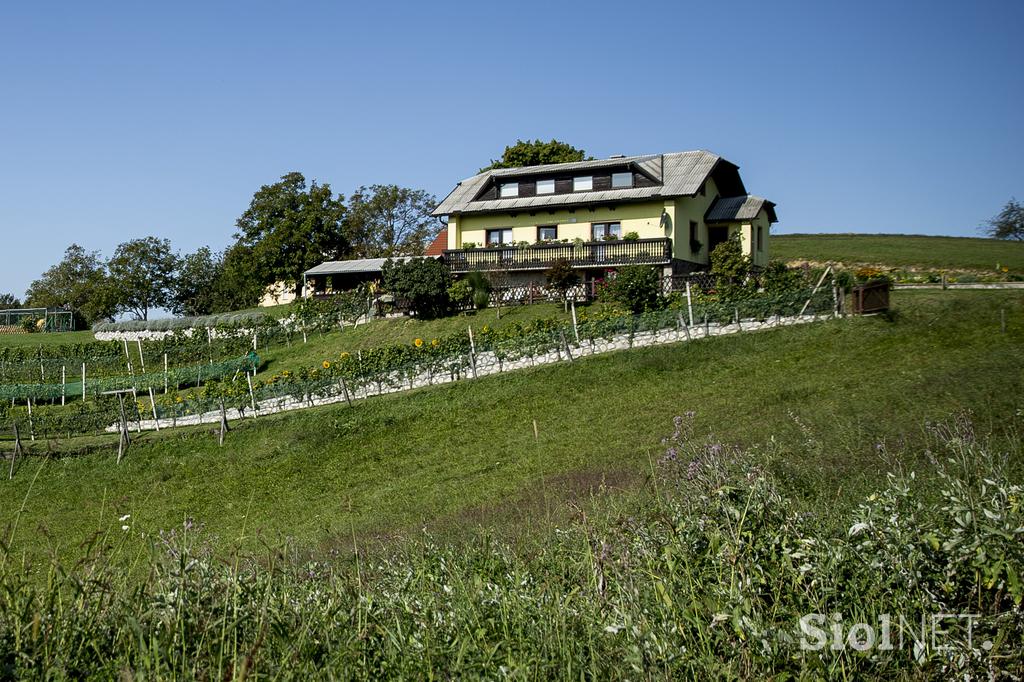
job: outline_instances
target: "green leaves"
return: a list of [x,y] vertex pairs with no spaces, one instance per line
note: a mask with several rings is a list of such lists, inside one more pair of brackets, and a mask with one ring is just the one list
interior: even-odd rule
[[343,222],[346,212],[343,196],[333,194],[329,184],[318,185],[315,181],[307,189],[305,177],[301,173],[293,172],[283,176],[279,182],[263,186],[254,194],[249,207],[236,222],[238,244],[247,249],[247,255],[256,277],[263,284],[271,284],[278,281],[300,282],[304,271],[327,260],[340,259],[348,253],[349,247],[343,228]]
[[566,143],[553,139],[548,142],[544,142],[538,139],[533,141],[518,140],[515,144],[506,147],[500,160],[492,160],[491,164],[483,168],[478,172],[484,172],[493,169],[532,166],[546,164],[575,162],[582,161],[587,159],[585,151],[574,147]]

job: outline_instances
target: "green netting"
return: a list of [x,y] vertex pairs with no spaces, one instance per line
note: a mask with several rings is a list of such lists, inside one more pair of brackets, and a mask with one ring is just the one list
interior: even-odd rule
[[[184,385],[199,385],[206,381],[215,380],[241,372],[252,371],[259,366],[259,358],[254,352],[246,356],[216,363],[202,364],[170,370],[166,373],[161,371],[130,376],[86,378],[85,390],[89,396],[96,396],[108,391],[133,389],[139,392],[146,392],[151,388],[157,390]],[[58,400],[62,398],[80,398],[84,394],[81,378],[66,383],[26,384],[0,384],[0,400]]]

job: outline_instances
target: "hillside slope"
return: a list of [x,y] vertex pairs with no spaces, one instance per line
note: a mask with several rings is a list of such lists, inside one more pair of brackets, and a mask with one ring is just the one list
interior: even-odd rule
[[1024,242],[976,238],[878,234],[791,234],[772,236],[770,244],[772,256],[787,262],[805,260],[817,262],[838,261],[848,265],[867,264],[924,269],[953,269],[995,273],[1005,267],[1011,273],[1024,274]]
[[[436,523],[457,525],[516,510],[528,517],[550,498],[585,491],[592,485],[642,479],[662,452],[661,439],[671,431],[673,416],[694,410],[698,429],[726,443],[759,444],[773,437],[780,454],[776,459],[797,496],[839,509],[838,490],[849,500],[881,483],[890,463],[879,455],[879,443],[922,439],[924,421],[942,419],[961,409],[974,410],[979,429],[1000,426],[1019,408],[1024,385],[1024,296],[1017,292],[900,292],[896,318],[859,318],[626,352],[366,401],[238,422],[221,450],[209,428],[144,434],[120,466],[115,466],[113,446],[84,456],[60,459],[30,458],[20,466],[13,481],[0,481],[0,527],[19,525],[13,546],[33,552],[53,547],[70,555],[98,530],[114,530],[129,548],[188,517],[202,523],[224,545],[244,535],[253,544],[255,534],[294,537],[307,546],[323,546],[353,533],[384,533]],[[813,461],[788,461],[785,445],[811,439],[817,454]],[[1006,311],[1008,334],[998,334],[1000,309]]]

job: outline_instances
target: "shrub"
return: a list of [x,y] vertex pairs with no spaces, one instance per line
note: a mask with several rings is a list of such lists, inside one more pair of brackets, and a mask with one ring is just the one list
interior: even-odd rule
[[466,280],[471,287],[473,304],[476,309],[484,309],[489,305],[490,299],[491,283],[483,273],[474,271],[467,275]]
[[715,275],[719,289],[725,291],[741,286],[745,283],[748,277],[751,263],[749,257],[743,254],[742,245],[738,234],[735,234],[725,241],[717,245],[710,255],[711,267],[711,273]]
[[443,262],[430,258],[416,258],[405,262],[388,259],[382,269],[382,281],[385,289],[398,299],[405,301],[414,315],[424,319],[431,319],[445,316],[450,310],[450,301],[448,290],[451,282],[448,270]]
[[799,270],[789,269],[782,261],[772,260],[767,265],[761,275],[762,288],[769,293],[784,293],[798,290],[804,288],[803,276]]
[[471,303],[473,295],[473,289],[469,282],[464,279],[454,282],[448,289],[448,295],[453,305],[457,308],[462,308],[466,307]]
[[622,266],[614,278],[607,280],[601,289],[600,296],[602,300],[618,304],[635,314],[664,308],[666,300],[663,294],[661,278],[656,268],[640,265]]
[[569,290],[580,282],[580,276],[578,272],[573,269],[568,259],[564,258],[559,258],[553,261],[552,265],[545,273],[545,277],[548,285],[557,290],[561,295],[564,301]]

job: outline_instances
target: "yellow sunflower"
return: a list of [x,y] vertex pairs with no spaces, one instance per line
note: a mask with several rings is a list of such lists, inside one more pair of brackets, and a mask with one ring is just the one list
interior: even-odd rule
[[339,355],[341,360],[345,360],[351,356],[348,352],[343,352]]
[[324,360],[322,364],[323,369],[330,369],[331,365],[330,361]]
[[414,341],[414,345],[418,348],[422,347],[424,342],[421,338],[416,338]]
[[439,340],[435,338],[435,339],[432,340],[431,345],[432,347],[436,347],[439,346]]

